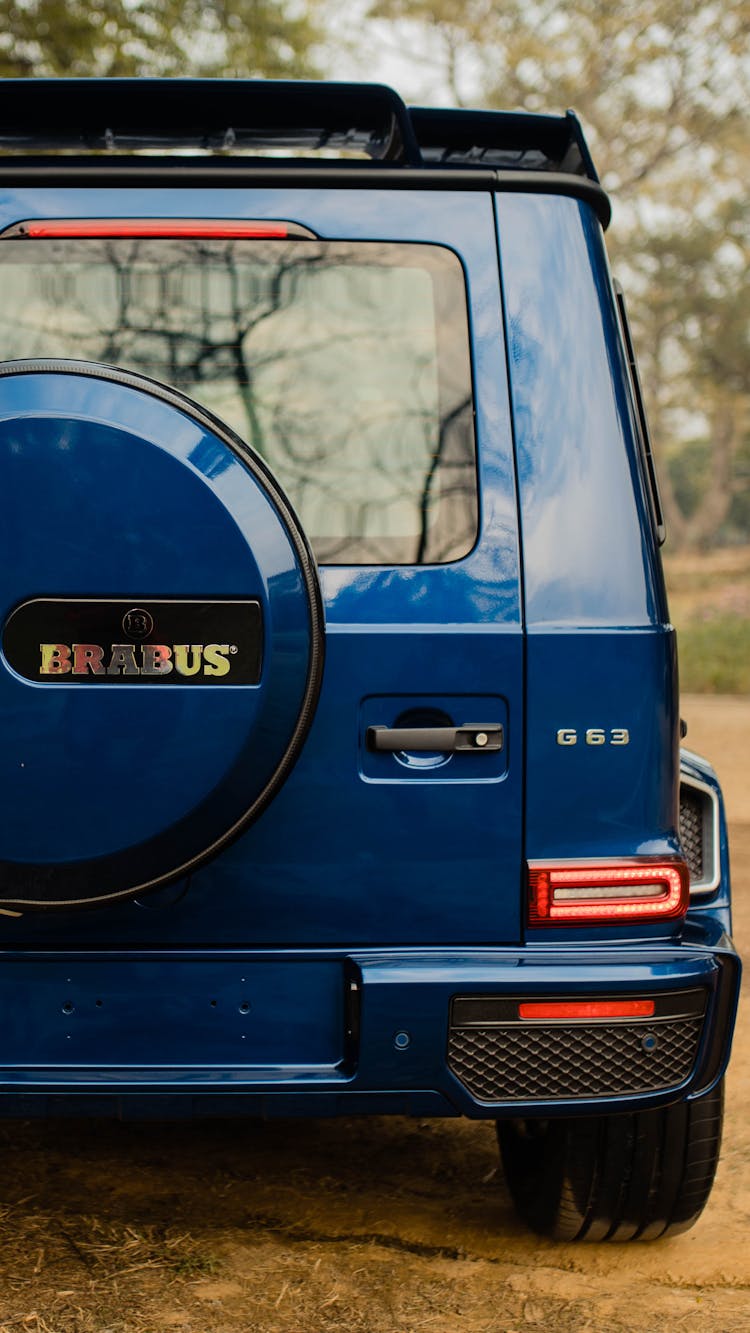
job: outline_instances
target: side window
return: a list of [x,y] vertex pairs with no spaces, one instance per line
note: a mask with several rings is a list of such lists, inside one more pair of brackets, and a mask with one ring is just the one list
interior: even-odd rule
[[614,285],[623,340],[628,366],[630,386],[635,412],[638,439],[648,485],[655,531],[659,545],[664,544],[666,533],[662,505],[642,391],[627,313],[624,294],[621,284],[615,280]]

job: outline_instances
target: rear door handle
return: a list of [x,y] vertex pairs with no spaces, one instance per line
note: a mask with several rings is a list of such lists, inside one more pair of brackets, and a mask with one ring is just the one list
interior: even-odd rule
[[447,753],[462,752],[496,752],[503,749],[504,735],[502,723],[487,724],[465,724],[459,727],[437,727],[391,728],[384,726],[369,726],[366,732],[366,743],[369,750],[384,752],[443,752]]

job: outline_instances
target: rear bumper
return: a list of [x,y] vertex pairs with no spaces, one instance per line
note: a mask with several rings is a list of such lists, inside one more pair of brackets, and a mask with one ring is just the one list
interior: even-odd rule
[[[726,936],[716,948],[557,950],[502,951],[461,960],[433,958],[429,964],[395,958],[365,963],[363,970],[363,1021],[359,1077],[435,1088],[461,1113],[472,1117],[619,1111],[662,1104],[708,1091],[722,1076],[729,1057],[739,986],[739,960]],[[690,1009],[690,1000],[701,992],[705,998],[704,1015],[662,1025],[644,1020],[643,1037],[658,1038],[653,1054],[644,1054],[636,1075],[625,1068],[624,1041],[636,1032],[636,1024],[549,1025],[511,1023],[469,1030],[451,1003],[457,998],[486,996],[496,1000],[579,999],[653,997],[666,1012]],[[586,1080],[567,1078],[575,1093],[566,1094],[566,1076],[579,1070],[585,1059],[592,1066],[601,1052],[605,1075],[619,1062],[613,1079],[593,1077],[590,1096],[580,1091]],[[409,1031],[410,1047],[386,1052],[383,1038],[386,1031]],[[676,1031],[677,1060],[658,1066],[658,1056],[665,1046],[664,1034]],[[438,1013],[443,1024],[441,1062],[436,1063]],[[445,1059],[445,1022],[450,1011],[454,1015]],[[533,1064],[535,1077],[525,1077],[521,1062],[526,1047],[526,1074]],[[501,1085],[515,1089],[514,1095],[492,1094]],[[427,968],[430,976],[428,1012],[424,982]],[[611,1094],[600,1090],[610,1084],[619,1090]],[[653,1078],[647,1073],[650,1059],[654,1062]],[[498,1073],[498,1053],[505,1053]]]
[[[411,949],[302,953],[192,953],[81,955],[6,954],[0,961],[0,1004],[6,1016],[0,1036],[0,1113],[26,1115],[49,1112],[163,1114],[335,1115],[365,1112],[493,1118],[505,1115],[577,1114],[650,1107],[702,1094],[721,1078],[729,1056],[741,971],[731,940],[706,924],[691,928],[682,945],[540,947],[420,951]],[[483,997],[498,1001],[550,998],[623,998],[655,997],[658,1013],[680,1017],[683,996],[693,996],[690,1033],[677,1032],[680,1059],[665,1065],[639,1058],[637,1077],[574,1086],[575,1096],[544,1072],[555,1067],[558,1035],[567,1065],[602,1050],[611,1067],[622,1060],[601,1026],[571,1034],[569,1023],[547,1040],[530,1096],[527,1083],[514,1084],[514,1096],[493,1095],[494,1082],[477,1082],[451,1051],[451,1015],[456,997]],[[646,1026],[644,1052],[664,1050],[663,1029]],[[480,1057],[490,1067],[504,1033],[495,1031]],[[526,1030],[515,1024],[514,1038],[523,1052]],[[696,1026],[696,993],[702,997]]]

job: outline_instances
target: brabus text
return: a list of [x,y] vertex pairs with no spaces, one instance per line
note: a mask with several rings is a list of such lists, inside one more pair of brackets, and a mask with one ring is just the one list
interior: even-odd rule
[[164,677],[175,671],[181,677],[202,676],[224,676],[230,673],[230,654],[237,651],[234,644],[147,644],[115,643],[106,648],[94,643],[43,643],[39,645],[41,657],[39,672],[41,676],[83,675],[132,677],[137,676]]

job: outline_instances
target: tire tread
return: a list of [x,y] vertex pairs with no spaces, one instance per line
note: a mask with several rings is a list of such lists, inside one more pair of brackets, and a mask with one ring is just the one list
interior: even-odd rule
[[723,1111],[723,1087],[722,1083],[700,1098],[657,1109],[625,1114],[570,1118],[545,1122],[522,1121],[498,1122],[498,1136],[508,1185],[519,1216],[533,1229],[562,1241],[651,1240],[685,1231],[698,1219],[709,1197],[719,1157]]

